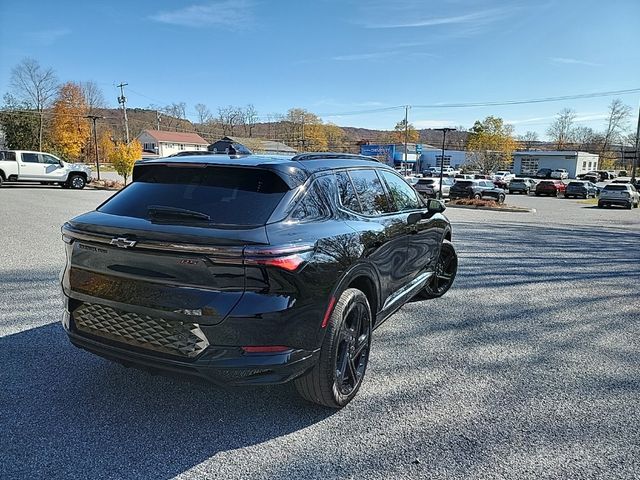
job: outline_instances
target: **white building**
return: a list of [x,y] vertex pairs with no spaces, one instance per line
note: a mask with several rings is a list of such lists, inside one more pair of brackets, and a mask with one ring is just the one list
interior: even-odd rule
[[[443,156],[442,153],[442,149],[432,148],[423,149],[420,159],[421,159],[421,168],[424,170],[431,166],[440,167]],[[444,154],[444,166],[458,168],[464,165],[467,161],[466,152],[462,150],[455,150],[445,149]]]
[[183,151],[192,151],[207,150],[208,142],[195,133],[174,132],[155,130],[145,130],[137,136],[138,141],[142,144],[144,152],[154,152],[161,157],[165,157]]
[[578,151],[517,151],[513,153],[513,170],[516,175],[531,176],[535,175],[538,170],[543,168],[556,169],[567,169],[570,178],[576,178],[577,175],[598,169],[599,155]]

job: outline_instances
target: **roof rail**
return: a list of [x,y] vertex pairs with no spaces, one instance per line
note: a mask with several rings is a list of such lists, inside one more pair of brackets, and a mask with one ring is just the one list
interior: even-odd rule
[[294,161],[319,160],[322,159],[346,159],[363,160],[374,161],[379,163],[377,159],[373,157],[355,154],[342,153],[320,152],[315,152],[311,153],[305,153],[294,156],[291,160]]

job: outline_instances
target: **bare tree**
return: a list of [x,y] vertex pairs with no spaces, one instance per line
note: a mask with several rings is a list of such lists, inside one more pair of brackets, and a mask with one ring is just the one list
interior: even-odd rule
[[572,136],[574,121],[577,113],[571,109],[566,108],[561,110],[556,119],[552,123],[547,130],[547,135],[550,137],[551,141],[555,143],[557,149],[561,150],[567,147],[572,141],[571,134]]
[[592,149],[594,144],[598,142],[598,136],[592,128],[584,126],[578,126],[573,129],[571,133],[571,138],[577,149],[582,150],[588,150]]
[[15,96],[26,105],[37,110],[39,116],[38,139],[39,150],[42,150],[44,121],[44,111],[51,103],[58,90],[58,80],[52,68],[43,68],[35,59],[29,58],[24,58],[12,71],[10,81],[10,85]]
[[518,137],[518,140],[525,149],[529,150],[533,147],[538,143],[539,139],[537,132],[533,131],[527,131],[526,133]]
[[88,108],[88,114],[94,114],[97,109],[106,107],[106,101],[104,95],[102,91],[95,81],[86,81],[84,82],[80,82],[80,85],[85,102]]
[[225,136],[230,135],[234,135],[235,127],[241,124],[242,115],[241,110],[237,107],[230,105],[226,107],[218,107],[218,121],[221,125],[223,129],[223,133]]
[[212,119],[212,115],[208,107],[205,104],[199,103],[194,107],[198,115],[198,123],[202,125],[208,123]]
[[606,129],[604,132],[604,138],[601,147],[601,155],[605,152],[612,142],[613,142],[619,137],[621,132],[626,128],[629,117],[631,113],[631,107],[624,105],[620,99],[614,99],[609,106],[609,115]]
[[166,115],[163,119],[163,123],[169,128],[175,123],[176,130],[180,123],[180,120],[186,119],[186,103],[182,102],[178,103],[173,103],[164,107],[162,110]]
[[255,108],[252,104],[248,104],[244,109],[240,109],[241,115],[241,122],[244,128],[244,134],[250,137],[252,136],[254,127],[258,120],[258,116],[257,112]]

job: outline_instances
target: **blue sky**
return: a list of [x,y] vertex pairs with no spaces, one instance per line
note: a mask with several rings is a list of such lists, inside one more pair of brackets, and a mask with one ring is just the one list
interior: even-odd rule
[[[318,0],[314,1],[256,0],[144,0],[124,2],[4,0],[0,1],[0,95],[7,90],[11,68],[24,57],[34,57],[44,65],[53,67],[61,80],[94,80],[100,85],[111,104],[116,105],[116,83],[129,82],[128,97],[130,107],[186,102],[189,116],[195,118],[194,104],[202,102],[215,111],[218,106],[254,104],[261,116],[303,106],[335,124],[390,129],[404,115],[402,110],[371,112],[354,115],[338,115],[401,105],[424,105],[525,99],[640,88],[640,0],[623,0],[612,2],[581,0],[554,1],[398,0]],[[557,112],[566,106],[575,109],[580,124],[600,128],[611,97],[527,105],[461,108],[411,108],[410,119],[417,127],[470,124],[493,113],[514,124],[518,133],[533,129],[542,134]],[[620,97],[638,113],[640,93]]]

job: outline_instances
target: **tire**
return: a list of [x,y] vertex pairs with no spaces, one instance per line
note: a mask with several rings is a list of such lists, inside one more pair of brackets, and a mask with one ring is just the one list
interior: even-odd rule
[[457,254],[454,247],[448,240],[444,240],[441,247],[440,253],[434,274],[429,282],[418,296],[424,299],[431,299],[441,297],[449,290],[453,283],[457,272],[458,262]]
[[597,208],[604,208],[604,204],[599,202],[597,206],[599,207]]
[[67,182],[69,186],[69,188],[76,189],[82,189],[86,186],[86,182],[85,178],[81,175],[75,174],[76,175],[71,175]]
[[372,323],[372,316],[368,300],[364,293],[358,289],[350,288],[343,292],[336,304],[327,325],[327,330],[320,351],[318,362],[308,374],[295,380],[294,384],[298,392],[305,400],[324,406],[337,409],[344,407],[355,397],[362,383],[366,370],[371,345]]
[[556,192],[555,196],[558,198],[560,197],[560,191],[558,190],[556,190]]
[[472,196],[474,197],[472,198],[477,200],[482,198],[482,195],[480,193],[476,193]]
[[626,207],[628,209],[632,209],[633,207],[632,201],[631,203],[630,201]]
[[3,174],[2,176],[0,173],[0,187],[2,187],[4,180]]
[[537,192],[536,191],[535,196],[540,196],[541,194]]
[[505,199],[506,198],[504,194],[500,194],[498,197],[497,202],[500,204],[504,203]]

